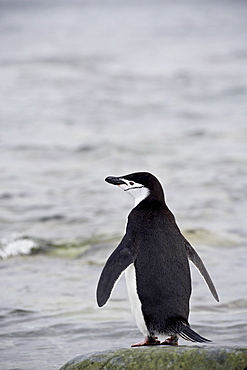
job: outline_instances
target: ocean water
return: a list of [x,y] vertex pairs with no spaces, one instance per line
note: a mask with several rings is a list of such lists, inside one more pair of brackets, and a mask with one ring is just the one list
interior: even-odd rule
[[[199,1],[187,0],[179,1],[143,0],[129,1],[43,0],[0,0],[0,205],[0,258],[1,297],[0,368],[6,370],[57,369],[70,359],[84,353],[129,346],[142,338],[132,319],[128,302],[124,279],[120,280],[106,306],[100,309],[95,303],[95,288],[104,263],[123,235],[126,217],[133,204],[129,196],[104,182],[105,176],[126,174],[135,171],[150,171],[158,177],[164,186],[167,203],[173,212],[182,231],[204,260],[219,293],[220,303],[215,302],[198,272],[192,266],[193,286],[190,320],[192,327],[202,335],[214,340],[212,345],[246,346],[247,296],[246,279],[247,133],[247,2],[240,0]],[[182,345],[193,345],[182,340]]]

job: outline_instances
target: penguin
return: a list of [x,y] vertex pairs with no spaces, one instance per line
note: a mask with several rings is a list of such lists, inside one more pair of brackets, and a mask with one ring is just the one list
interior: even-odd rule
[[[147,172],[136,172],[123,176],[117,177],[109,176],[104,180],[109,183],[118,186],[126,192],[134,197],[134,207],[129,214],[127,220],[126,232],[118,246],[109,257],[100,276],[96,293],[98,306],[102,307],[108,300],[114,286],[121,274],[125,271],[127,289],[132,313],[137,326],[144,337],[144,341],[131,345],[135,347],[153,345],[177,345],[180,337],[186,340],[194,342],[212,342],[192,330],[188,321],[189,313],[189,304],[191,293],[191,280],[189,260],[193,262],[205,280],[214,298],[219,301],[218,295],[214,285],[200,257],[191,245],[182,234],[177,224],[174,216],[166,204],[163,188],[155,176]],[[169,337],[163,342],[158,339],[159,334]]]

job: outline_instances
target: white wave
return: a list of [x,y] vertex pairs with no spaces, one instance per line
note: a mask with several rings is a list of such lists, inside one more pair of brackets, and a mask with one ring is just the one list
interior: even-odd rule
[[33,249],[37,248],[38,244],[33,240],[14,235],[12,238],[8,239],[1,239],[0,248],[0,257],[4,259],[5,259],[12,256],[23,255],[27,255],[31,253]]

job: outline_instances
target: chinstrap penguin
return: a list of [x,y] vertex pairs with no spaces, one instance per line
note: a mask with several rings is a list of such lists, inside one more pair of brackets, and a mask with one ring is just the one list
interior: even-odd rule
[[[134,207],[129,214],[125,235],[118,246],[107,260],[100,277],[97,288],[97,302],[100,307],[106,303],[117,280],[123,271],[125,272],[127,287],[132,313],[138,327],[144,336],[145,340],[132,346],[136,346],[162,344],[177,345],[179,337],[194,342],[211,342],[191,329],[188,321],[189,311],[189,302],[191,294],[191,278],[188,258],[194,263],[204,278],[214,298],[219,301],[218,295],[211,279],[202,261],[194,249],[181,233],[174,216],[166,204],[162,186],[155,176],[146,172],[138,172],[118,177],[109,176],[104,180],[110,184],[117,185],[125,191],[133,196],[135,201]],[[157,336],[162,334],[170,337],[161,343]]]

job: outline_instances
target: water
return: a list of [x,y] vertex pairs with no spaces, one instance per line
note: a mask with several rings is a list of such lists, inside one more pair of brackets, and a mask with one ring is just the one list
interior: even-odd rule
[[246,2],[240,1],[111,1],[16,1],[0,1],[1,145],[0,225],[1,323],[1,366],[4,370],[17,369],[57,369],[68,360],[83,353],[129,346],[142,338],[130,314],[124,281],[120,280],[110,302],[101,310],[95,304],[95,287],[104,262],[121,238],[127,214],[132,206],[132,198],[103,182],[106,176],[126,174],[135,171],[150,171],[158,177],[164,186],[168,205],[173,211],[181,228],[203,259],[216,285],[221,303],[215,302],[197,271],[192,266],[193,282],[190,322],[193,328],[217,344],[246,346],[247,293],[246,288],[246,237],[247,87]]

